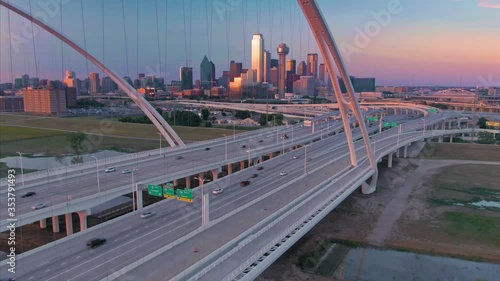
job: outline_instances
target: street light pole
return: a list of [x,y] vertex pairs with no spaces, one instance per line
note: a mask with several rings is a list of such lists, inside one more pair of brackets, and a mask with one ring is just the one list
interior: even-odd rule
[[227,161],[227,137],[224,133],[225,139],[225,161]]
[[96,163],[96,173],[97,177],[98,191],[99,196],[100,194],[100,187],[99,172],[99,167],[98,160],[96,156],[90,156],[95,159]]
[[136,189],[135,186],[134,176],[134,173],[136,169],[135,167],[132,171],[132,195],[133,203],[132,201],[133,205],[133,213],[136,209],[135,194]]
[[[199,181],[200,181],[202,206],[202,225],[206,225],[207,224],[209,219],[208,216],[207,203],[205,200],[204,187],[204,183],[207,178],[207,177],[202,178],[204,179],[197,178],[199,177],[195,177],[193,178]],[[207,199],[208,201],[208,196]]]
[[425,118],[423,119],[422,119],[424,124],[423,131],[423,136],[425,136],[426,126],[426,122]]
[[304,163],[304,174],[307,174],[307,149],[308,145],[306,145],[305,148]]
[[162,153],[162,142],[161,137],[162,137],[161,133],[158,132],[159,136],[159,142],[160,152],[160,156]]
[[399,124],[398,136],[397,141],[397,145],[399,148],[400,138],[400,137],[402,129],[402,124]]
[[22,179],[23,188],[25,184],[24,177],[24,173],[22,159],[22,154],[24,153],[20,152],[17,152],[17,154],[19,154],[20,163],[21,167]]

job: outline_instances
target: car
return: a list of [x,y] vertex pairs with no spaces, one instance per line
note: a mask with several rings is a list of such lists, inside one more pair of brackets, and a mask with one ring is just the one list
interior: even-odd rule
[[183,157],[179,155],[179,156],[176,157],[177,160],[183,159]]
[[223,189],[221,188],[216,188],[218,189],[214,189],[212,192],[212,194],[216,195],[219,194],[223,193]]
[[121,173],[123,174],[127,174],[131,173],[131,170],[127,169],[124,170],[123,169]]
[[284,176],[288,174],[286,173],[288,172],[282,171],[280,172],[280,176]]
[[106,243],[106,239],[100,238],[96,238],[89,240],[86,245],[89,247],[94,248],[100,245],[102,245]]
[[263,167],[261,166],[257,167],[256,169],[260,171],[261,170],[263,170]]
[[151,217],[155,215],[155,212],[150,211],[148,212],[142,213],[140,216],[140,218],[147,218]]
[[293,159],[298,159],[300,157],[296,156],[293,156]]
[[245,181],[241,181],[240,184],[240,186],[244,186],[242,187],[249,185],[250,183],[250,181],[246,180]]
[[36,193],[34,192],[28,192],[24,194],[20,197],[24,198],[29,197],[36,195]]
[[244,148],[246,148],[246,145],[241,145],[242,150]]
[[39,203],[33,206],[32,207],[33,210],[41,209],[46,207],[46,204],[44,203]]
[[259,143],[263,143],[265,141],[261,139],[260,141],[259,139]]
[[206,151],[210,150],[210,147],[206,147],[205,149]]
[[110,167],[106,169],[105,168],[105,173],[115,172],[116,171],[116,167]]
[[253,174],[252,173],[251,178],[255,178],[258,177],[258,174]]

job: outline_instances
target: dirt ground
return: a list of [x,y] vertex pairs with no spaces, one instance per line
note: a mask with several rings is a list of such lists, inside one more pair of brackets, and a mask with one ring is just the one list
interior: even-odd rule
[[[316,250],[322,242],[331,239],[396,249],[481,260],[500,262],[499,242],[492,233],[494,241],[482,239],[468,232],[463,235],[450,232],[448,228],[439,229],[439,224],[444,222],[443,214],[459,207],[464,214],[484,214],[491,215],[500,222],[500,211],[482,210],[453,206],[436,206],[429,203],[429,197],[450,195],[447,190],[439,190],[436,194],[436,183],[443,172],[453,166],[455,173],[460,173],[456,169],[464,165],[487,165],[485,169],[492,173],[500,174],[500,166],[479,160],[491,160],[490,156],[500,152],[500,147],[482,146],[472,145],[476,155],[468,154],[466,160],[442,159],[452,157],[468,147],[462,145],[446,144],[435,145],[431,143],[426,145],[422,150],[414,148],[412,158],[393,158],[393,168],[387,168],[387,161],[379,162],[379,175],[376,193],[364,195],[356,191],[328,215],[294,246],[258,277],[258,281],[298,280],[322,281],[331,279],[303,272],[296,266],[299,257],[304,254]],[[500,184],[488,185],[488,180],[477,183],[500,192]],[[471,176],[464,173],[456,176],[456,181],[460,180],[460,176],[469,178],[472,183]],[[457,197],[457,191],[450,196]],[[499,222],[495,227],[500,228]]]

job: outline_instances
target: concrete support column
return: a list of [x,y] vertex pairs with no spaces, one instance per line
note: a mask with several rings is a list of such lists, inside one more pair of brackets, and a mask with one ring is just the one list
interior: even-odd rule
[[263,156],[260,156],[258,162],[259,164],[263,162]]
[[445,128],[445,121],[442,121],[441,124],[441,129],[444,130]]
[[211,170],[212,176],[212,180],[214,181],[218,179],[218,175],[219,171],[218,169],[213,169],[215,170]]
[[137,202],[137,210],[141,210],[143,207],[143,195],[142,190],[138,189],[137,190],[136,198]]
[[246,169],[245,168],[245,161],[240,161],[240,170]]
[[450,143],[453,143],[453,135],[450,135]]
[[203,185],[204,173],[202,172],[203,173],[199,173],[197,179],[198,177],[198,186],[199,186]]
[[369,184],[366,182],[364,182],[361,186],[361,192],[364,194],[370,194],[376,191],[376,187],[378,179],[378,170],[376,167],[374,173],[371,178],[370,184]]
[[46,218],[42,219],[39,221],[40,227],[40,228],[45,229],[47,227],[46,223],[46,219],[44,219]]
[[407,158],[407,153],[409,145],[405,145],[404,148],[404,155],[403,153],[404,158]]
[[186,188],[191,188],[191,176],[187,176],[186,179]]
[[65,214],[65,216],[66,232],[67,236],[74,234],[73,233],[73,228],[72,213],[69,213]]
[[395,153],[389,153],[388,158],[388,167],[391,168],[392,168],[393,154]]
[[450,119],[449,124],[449,128],[451,131],[452,127],[452,122]]
[[439,136],[438,139],[438,143],[442,143],[443,141],[443,136]]
[[273,153],[270,153],[269,155],[269,159],[272,159],[273,157]]
[[400,148],[398,147],[396,151],[396,157],[399,158],[400,158]]
[[173,180],[173,184],[174,186],[178,186],[178,180]]
[[227,168],[228,174],[228,175],[232,174],[233,170],[232,163],[228,164]]
[[87,229],[87,218],[88,210],[83,210],[85,211],[78,211],[77,213],[79,217],[80,223],[80,231]]
[[53,216],[52,219],[52,224],[53,232],[55,233],[59,233],[60,231],[59,220],[59,216]]

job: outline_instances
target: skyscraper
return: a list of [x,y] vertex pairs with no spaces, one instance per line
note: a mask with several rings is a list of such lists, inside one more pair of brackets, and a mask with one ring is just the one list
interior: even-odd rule
[[268,50],[264,51],[264,74],[263,81],[269,83],[270,83],[270,79],[271,61],[271,54]]
[[291,74],[296,74],[296,60],[293,60],[291,59],[286,61],[286,71]]
[[89,74],[89,90],[91,94],[93,94],[100,93],[101,89],[100,85],[99,74],[94,72]]
[[278,46],[277,51],[279,58],[279,75],[278,92],[280,99],[284,99],[285,97],[286,74],[286,55],[289,53],[289,49],[287,45],[283,43],[282,43]]
[[318,54],[314,53],[312,53],[307,55],[307,75],[312,76],[317,79],[318,77]]
[[271,59],[271,68],[274,67],[278,67],[279,65],[278,60],[276,59]]
[[180,70],[180,74],[181,88],[182,90],[189,89],[193,89],[193,82],[192,67],[181,67]]
[[299,76],[303,76],[307,75],[307,63],[306,65],[305,61],[301,61],[298,66],[297,71],[296,75],[297,73]]
[[325,84],[326,80],[325,75],[326,73],[325,64],[323,63],[319,65],[319,75],[318,79],[320,80],[321,84]]
[[214,77],[213,70],[214,66],[212,62],[208,60],[207,56],[204,56],[204,57],[200,65],[200,83],[202,88],[205,89],[211,89],[212,85],[212,81],[214,80],[213,75]]
[[263,82],[264,80],[264,41],[262,35],[263,34],[254,34],[252,40],[252,52],[251,56],[252,64],[251,69],[255,69],[256,71],[256,81],[254,82]]
[[242,72],[242,63],[236,63],[233,61],[231,61],[230,64],[230,82],[233,82],[235,77],[240,77],[240,76]]

